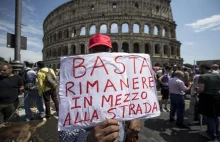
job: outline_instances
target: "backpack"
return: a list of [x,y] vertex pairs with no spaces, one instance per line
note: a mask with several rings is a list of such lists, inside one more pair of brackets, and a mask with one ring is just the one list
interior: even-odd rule
[[36,81],[37,83],[36,79],[37,79],[36,77],[35,79],[30,81],[28,78],[28,77],[27,73],[33,69],[28,69],[30,70],[25,70],[23,76],[24,82],[24,86],[25,90],[30,91],[35,90],[33,89],[37,89]]
[[50,68],[48,68],[48,72],[41,70],[40,71],[40,72],[45,73],[46,77],[45,78],[45,86],[50,87],[52,89],[56,89],[56,88],[58,84],[58,83],[55,76],[53,75]]

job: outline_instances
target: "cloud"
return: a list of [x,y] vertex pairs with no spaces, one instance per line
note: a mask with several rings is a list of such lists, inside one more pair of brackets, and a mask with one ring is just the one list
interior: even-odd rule
[[[21,59],[22,63],[23,61],[38,62],[36,61],[42,60],[42,54],[41,52],[37,52],[25,50],[21,50]],[[12,48],[0,47],[0,57],[2,57],[6,60],[8,61],[11,57],[12,61],[14,58],[14,49]]]
[[28,25],[26,26],[22,26],[22,32],[29,33],[30,34],[34,34],[43,35],[43,32],[41,28],[36,27],[32,25]]
[[34,37],[28,37],[27,40],[27,46],[30,47],[36,47],[42,49],[43,47],[42,41],[38,38]]
[[0,20],[0,30],[7,32],[12,32],[14,29],[14,24],[10,23],[6,21]]
[[35,9],[34,7],[28,4],[24,1],[22,1],[22,7],[26,10],[32,13],[34,13]]
[[213,16],[203,19],[202,19],[190,24],[185,24],[186,28],[187,27],[193,28],[195,32],[200,32],[208,30],[219,29],[220,27],[220,15],[213,15]]
[[183,42],[182,46],[185,47],[191,47],[196,44],[193,42]]
[[6,36],[2,35],[0,35],[0,45],[6,45]]
[[211,29],[211,30],[215,31],[219,31],[220,29],[220,27],[215,28]]

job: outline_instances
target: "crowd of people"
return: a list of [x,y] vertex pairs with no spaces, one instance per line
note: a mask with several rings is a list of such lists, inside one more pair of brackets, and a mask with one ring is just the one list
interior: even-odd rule
[[[158,90],[161,92],[162,98],[160,102],[160,106],[161,112],[170,112],[170,117],[169,119],[170,123],[175,122],[175,114],[177,114],[176,122],[176,126],[182,128],[189,128],[189,126],[194,125],[194,120],[199,117],[203,119],[200,119],[201,125],[205,117],[207,126],[207,131],[201,131],[199,134],[211,140],[213,140],[220,135],[219,127],[220,105],[220,74],[219,65],[215,64],[211,65],[206,64],[202,64],[198,69],[195,65],[193,68],[189,68],[182,66],[173,65],[172,67],[167,66],[161,67],[156,66],[153,68],[154,70]],[[186,94],[190,94],[190,104],[188,116],[188,125],[185,125],[184,122],[185,102]],[[170,99],[170,110],[168,107],[168,99]]]
[[[220,73],[218,64],[210,66],[203,63],[199,68],[196,67],[190,68],[175,65],[162,67],[156,66],[153,67],[154,75],[157,85],[157,89],[161,91],[162,99],[160,102],[160,108],[162,113],[170,112],[169,119],[170,123],[176,122],[176,126],[182,128],[188,128],[188,126],[184,124],[185,100],[185,95],[190,93],[190,106],[188,120],[189,125],[194,125],[194,119],[197,113],[196,108],[198,108],[198,114],[206,118],[207,122],[207,132],[200,132],[201,135],[212,140],[219,135],[220,98]],[[57,114],[59,116],[59,103],[57,93],[57,80],[56,75],[59,75],[59,69],[55,73],[53,69],[46,67],[43,61],[39,61],[36,68],[30,62],[25,62],[24,72],[19,75],[14,75],[12,72],[12,68],[10,64],[2,64],[0,67],[0,124],[3,123],[9,122],[14,113],[19,106],[18,99],[18,95],[24,94],[24,105],[26,116],[26,121],[28,122],[32,120],[32,115],[30,102],[31,99],[35,101],[39,114],[40,119],[51,117],[50,106],[50,96],[54,103]],[[59,140],[65,142],[71,141],[72,142],[87,142],[106,141],[133,142],[137,141],[141,126],[140,119],[138,119],[126,122],[120,122],[117,120],[110,119],[102,122],[96,126],[84,129],[75,129],[59,132]],[[111,40],[107,35],[97,34],[90,38],[90,43],[88,48],[90,53],[107,52],[111,52],[112,50]],[[170,98],[170,106],[168,106],[169,102]],[[175,114],[177,115],[175,120]]]

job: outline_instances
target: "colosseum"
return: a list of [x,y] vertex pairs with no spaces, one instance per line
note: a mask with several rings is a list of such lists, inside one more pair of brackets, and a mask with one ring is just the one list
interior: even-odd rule
[[170,7],[171,0],[71,0],[58,7],[49,14],[44,21],[43,26],[44,33],[43,42],[44,46],[42,51],[43,53],[43,59],[48,67],[59,68],[59,56],[68,56],[80,54],[88,54],[88,48],[89,38],[96,33],[102,33],[110,36],[112,41],[113,48],[113,52],[145,53],[151,55],[152,65],[158,64],[162,65],[167,64],[171,65],[174,64],[182,64],[183,60],[180,55],[180,49],[181,43],[176,38],[176,24],[173,18],[171,6]]

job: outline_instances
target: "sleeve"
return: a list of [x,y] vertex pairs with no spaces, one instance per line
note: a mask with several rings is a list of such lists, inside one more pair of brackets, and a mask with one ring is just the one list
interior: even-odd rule
[[199,76],[198,83],[205,84],[205,78],[203,76]]
[[187,88],[184,83],[183,81],[178,81],[178,85],[180,88],[180,90],[185,92],[187,89]]
[[38,72],[37,77],[38,81],[38,85],[39,89],[38,87],[38,92],[39,96],[41,96],[43,92],[43,84],[42,73]]
[[83,129],[75,129],[73,130],[59,131],[59,138],[60,142],[86,142],[87,140],[88,134],[89,136],[90,131]]

